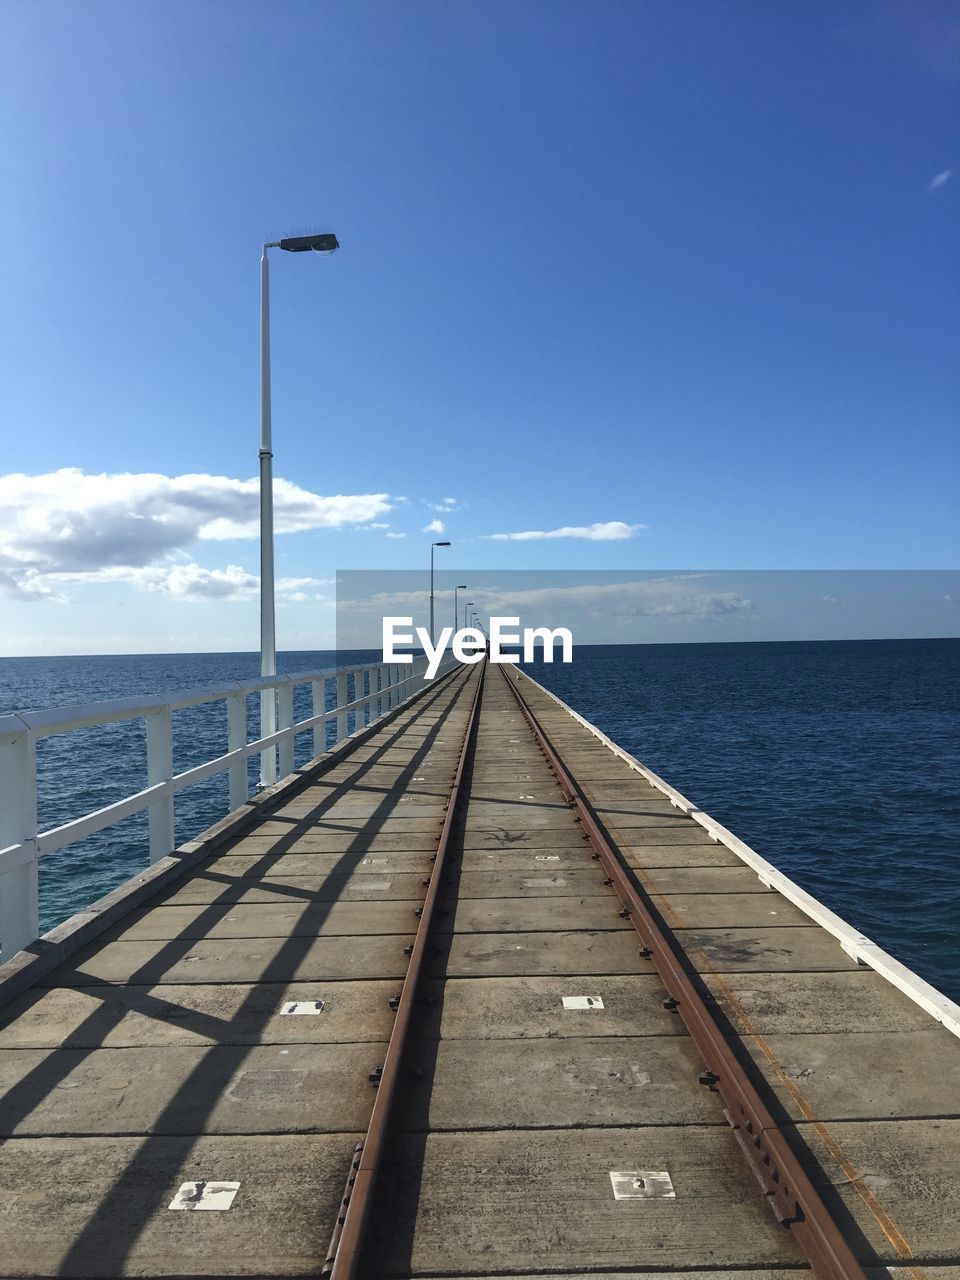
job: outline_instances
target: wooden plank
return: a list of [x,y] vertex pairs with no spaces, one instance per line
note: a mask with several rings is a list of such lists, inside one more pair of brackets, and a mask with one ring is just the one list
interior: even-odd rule
[[[171,1045],[244,1045],[382,1041],[388,1038],[394,1017],[388,1002],[398,989],[396,979],[373,981],[276,982],[146,986],[133,984],[36,989],[20,998],[9,1010],[7,1024],[0,1029],[0,1050],[70,1047],[76,1049],[161,1047]],[[280,1011],[288,1001],[308,1005],[320,1002],[324,1007],[318,1016],[282,1016]]]
[[0,1087],[7,1097],[0,1118],[0,1137],[123,1135],[187,1136],[201,1134],[343,1133],[363,1130],[368,1122],[373,1093],[367,1075],[383,1058],[385,1043],[331,1043],[284,1045],[225,1045],[110,1048],[0,1051]]
[[[314,1276],[327,1246],[357,1135],[206,1136],[197,1138],[142,1137],[46,1138],[12,1140],[0,1145],[0,1186],[10,1190],[0,1198],[0,1231],[4,1269],[9,1276],[77,1277],[170,1276],[219,1277]],[[233,1207],[226,1213],[170,1213],[167,1207],[183,1181],[229,1179],[241,1183]]]
[[358,938],[343,936],[314,939],[306,934],[293,945],[285,937],[221,939],[118,941],[84,952],[47,978],[42,985],[88,986],[111,982],[146,984],[246,983],[401,978],[407,969],[403,948],[412,942],[413,933]]
[[[459,1274],[466,1258],[472,1270],[483,1275],[537,1270],[633,1267],[653,1259],[665,1267],[759,1266],[803,1262],[791,1238],[761,1204],[757,1185],[740,1157],[728,1127],[696,1127],[604,1129],[411,1135],[404,1141],[397,1181],[397,1217],[388,1255],[388,1270],[395,1275]],[[617,1201],[612,1194],[611,1170],[668,1170],[677,1198]]]

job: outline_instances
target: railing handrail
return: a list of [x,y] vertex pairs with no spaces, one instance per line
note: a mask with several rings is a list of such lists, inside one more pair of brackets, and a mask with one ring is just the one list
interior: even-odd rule
[[[412,655],[412,662],[370,662],[306,672],[230,681],[220,685],[34,711],[21,711],[0,716],[0,943],[4,960],[33,941],[39,932],[37,861],[147,809],[151,863],[171,853],[174,847],[174,798],[183,790],[220,774],[229,773],[230,812],[249,800],[248,760],[255,754],[272,761],[271,779],[290,775],[294,769],[294,741],[301,734],[313,730],[314,759],[328,749],[327,726],[334,722],[336,743],[347,735],[352,712],[356,729],[373,722],[411,697],[427,668],[427,658]],[[146,731],[146,786],[106,806],[43,831],[38,831],[37,743],[40,738],[86,728],[143,718]],[[227,711],[227,751],[177,773],[173,765],[173,712],[224,701]],[[250,694],[274,690],[277,730],[248,741],[246,699]],[[312,714],[294,721],[293,687],[311,684]],[[326,707],[327,681],[336,681],[335,706]],[[456,662],[449,655],[436,674],[447,672]],[[348,678],[354,677],[354,697],[349,697]]]
[[[40,710],[20,710],[0,715],[0,737],[30,729],[38,738],[81,728],[139,718],[150,712],[164,707],[180,710],[225,698],[240,692],[247,695],[266,689],[297,685],[376,669],[385,665],[408,666],[412,664],[388,664],[369,662],[350,666],[266,677],[253,677],[211,686],[200,686],[167,694],[148,695],[86,703],[65,704],[59,707]],[[424,659],[415,657],[413,665],[422,664]]]

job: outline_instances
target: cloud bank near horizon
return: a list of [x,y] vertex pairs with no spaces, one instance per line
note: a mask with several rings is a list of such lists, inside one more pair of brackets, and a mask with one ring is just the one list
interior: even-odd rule
[[[505,572],[502,585],[472,587],[469,593],[483,616],[519,616],[522,625],[569,626],[575,631],[588,624],[612,626],[611,636],[622,639],[624,626],[642,622],[719,622],[726,618],[751,619],[756,615],[756,603],[743,592],[725,585],[722,578],[694,573],[652,574],[639,579],[626,576],[615,582],[590,581],[590,570],[582,583],[516,587],[509,586],[510,571]],[[429,596],[427,588],[407,589],[408,573],[397,574],[397,590],[379,590],[366,594],[372,579],[363,571],[338,575],[337,594],[338,644],[341,648],[378,646],[384,616],[413,616],[415,626],[425,621]],[[386,585],[391,581],[389,573],[376,576]],[[444,592],[444,611],[449,603]]]

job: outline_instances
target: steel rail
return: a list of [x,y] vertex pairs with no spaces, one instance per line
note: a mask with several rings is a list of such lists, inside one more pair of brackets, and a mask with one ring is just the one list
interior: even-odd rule
[[644,945],[641,954],[651,959],[669,994],[664,1006],[680,1014],[705,1064],[699,1082],[717,1092],[724,1102],[724,1116],[780,1224],[791,1231],[820,1280],[865,1280],[865,1274],[841,1231],[780,1130],[674,950],[667,931],[656,918],[627,873],[618,854],[533,711],[517,687],[519,676],[512,679],[503,676],[563,793],[622,903],[621,916],[629,919]]
[[423,970],[428,937],[434,915],[457,809],[461,786],[477,721],[486,666],[484,662],[478,675],[466,729],[425,897],[420,912],[419,922],[398,1001],[396,1015],[382,1067],[370,1077],[377,1085],[377,1094],[365,1138],[355,1150],[327,1255],[320,1273],[324,1280],[352,1280],[357,1275],[382,1158],[388,1135],[403,1059]]

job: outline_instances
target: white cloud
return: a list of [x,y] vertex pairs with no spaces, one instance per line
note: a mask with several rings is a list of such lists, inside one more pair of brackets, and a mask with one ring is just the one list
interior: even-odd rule
[[384,530],[390,528],[389,523],[381,522],[373,522],[365,526],[366,528],[371,529]]
[[[76,467],[36,476],[13,474],[0,476],[0,591],[27,599],[57,599],[54,582],[123,580],[147,590],[164,590],[175,596],[235,597],[246,589],[238,566],[210,570],[190,562],[185,549],[198,541],[255,538],[259,531],[258,481],[200,474],[169,476],[153,473],[88,475]],[[282,533],[368,523],[392,509],[388,494],[320,496],[278,477],[274,483],[275,528]],[[188,563],[171,565],[178,557]]]
[[14,596],[27,601],[43,600],[54,603],[66,603],[66,597],[60,593],[34,568],[5,567],[0,551],[0,595]]
[[306,589],[312,589],[334,585],[336,580],[332,578],[298,577],[294,578],[280,578],[276,584],[276,588],[279,592],[288,591],[296,591]]
[[935,175],[930,182],[928,190],[932,191],[944,186],[950,180],[953,175],[953,169],[947,169]]
[[179,599],[204,599],[235,600],[255,596],[259,589],[259,577],[232,563],[224,569],[210,569],[193,562],[172,565],[134,566],[113,565],[87,571],[52,572],[44,575],[46,581],[58,585],[120,583],[132,586],[141,591],[163,593]]
[[440,519],[436,518],[428,523],[423,529],[422,532],[427,533],[445,533],[445,525]]
[[428,502],[426,505],[431,509],[442,513],[455,510],[457,506],[457,500],[452,497],[444,497],[438,502]]
[[[111,566],[87,572],[53,573],[46,575],[46,581],[57,585],[123,583],[144,592],[161,593],[182,600],[212,600],[235,601],[253,598],[259,594],[260,577],[237,565],[229,565],[224,569],[210,569],[193,562],[182,564],[133,567],[127,566]],[[281,578],[275,584],[277,596],[291,600],[304,600],[308,598],[306,592],[331,584],[334,580],[309,577]]]
[[197,564],[192,563],[187,565],[179,565],[168,571],[157,570],[158,577],[145,588],[152,591],[161,591],[174,597],[189,599],[237,599],[255,595],[259,590],[259,577],[251,574],[240,566],[229,564],[225,570],[205,568]]
[[407,534],[404,532],[388,532],[386,535],[387,539],[398,540],[406,538]]
[[596,522],[589,526],[565,526],[549,531],[532,530],[517,532],[496,533],[488,536],[491,540],[512,541],[525,541],[566,538],[599,541],[623,540],[631,538],[647,526],[640,524],[630,524],[620,521]]
[[824,602],[831,605],[846,606],[848,603],[848,599],[832,595],[826,595],[822,597],[823,601]]
[[944,602],[950,604],[960,604],[960,597],[949,593],[944,595]]

